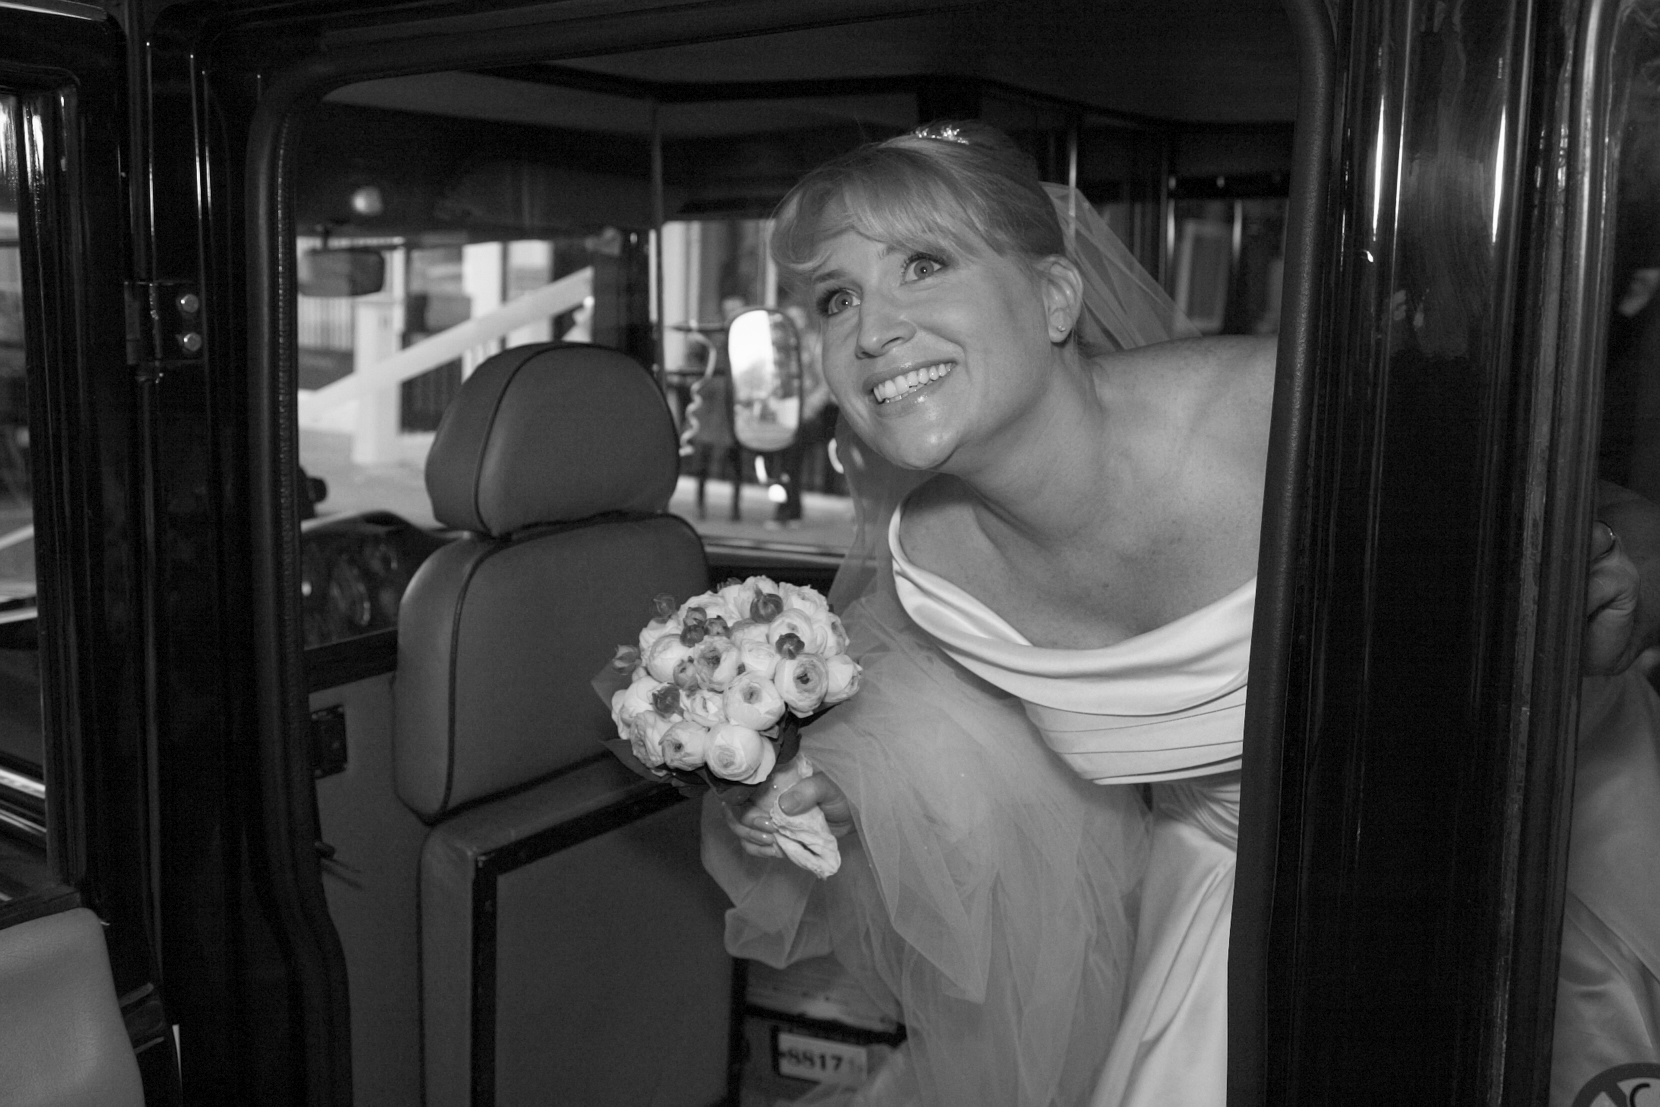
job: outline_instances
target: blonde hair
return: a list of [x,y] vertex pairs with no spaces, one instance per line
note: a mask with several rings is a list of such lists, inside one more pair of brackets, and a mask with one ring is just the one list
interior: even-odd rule
[[785,281],[800,289],[824,261],[826,241],[847,230],[902,250],[941,249],[971,256],[988,247],[999,255],[1031,262],[1065,252],[1063,235],[1053,203],[1045,192],[1033,162],[999,130],[978,122],[934,123],[907,134],[861,147],[808,173],[776,209],[771,251]]

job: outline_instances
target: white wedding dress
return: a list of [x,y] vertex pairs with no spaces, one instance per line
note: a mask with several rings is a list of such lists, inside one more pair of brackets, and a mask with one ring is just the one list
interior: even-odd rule
[[[860,1093],[823,1089],[812,1103],[1013,1107],[1220,1107],[1225,1102],[1228,944],[1237,844],[1238,774],[1255,581],[1171,624],[1100,650],[1037,648],[975,598],[903,556],[897,510],[888,528],[890,553],[845,616],[866,685],[803,733],[802,750],[849,795],[859,832],[843,840],[844,869],[823,883],[787,863],[744,856],[712,800],[706,801],[704,863],[733,899],[726,932],[730,952],[778,966],[832,952],[911,1033],[904,1050]],[[1655,1059],[1660,1025],[1660,702],[1636,672],[1586,684],[1553,1077],[1552,1107],[1569,1107],[1577,1087],[1611,1064]]]
[[1094,1090],[1093,1107],[1222,1106],[1226,1092],[1227,958],[1237,841],[1239,765],[1255,586],[1254,580],[1212,604],[1150,632],[1098,650],[1036,648],[1008,623],[968,593],[906,559],[899,540],[901,510],[895,510],[889,532],[897,594],[906,611],[948,654],[984,680],[1018,697],[1045,742],[1075,773],[1097,785],[1150,783],[1153,802],[1150,849],[1141,896],[1126,1010]]

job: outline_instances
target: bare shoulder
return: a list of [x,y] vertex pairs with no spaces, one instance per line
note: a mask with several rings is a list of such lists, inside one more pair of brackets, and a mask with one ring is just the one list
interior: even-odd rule
[[906,497],[900,525],[899,542],[904,555],[914,564],[951,579],[959,579],[966,568],[976,560],[975,555],[984,552],[985,536],[974,523],[972,493],[959,481],[947,475],[937,475]]
[[1141,396],[1167,415],[1169,431],[1188,443],[1200,443],[1220,461],[1234,464],[1266,453],[1274,387],[1277,341],[1274,336],[1217,336],[1168,342],[1130,353]]

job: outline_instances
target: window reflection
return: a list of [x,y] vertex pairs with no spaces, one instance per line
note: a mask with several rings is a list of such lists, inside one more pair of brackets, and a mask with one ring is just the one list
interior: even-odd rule
[[21,176],[17,143],[18,103],[14,96],[0,96],[0,903],[46,881],[44,807],[43,738],[35,612],[35,572],[30,468],[24,304],[25,281],[20,242],[19,197]]
[[[1582,686],[1567,880],[1555,1017],[1550,1103],[1555,1107],[1640,1102],[1639,1090],[1660,1087],[1660,703],[1651,684],[1660,673],[1656,658],[1644,657],[1632,671],[1617,677],[1586,679]],[[1660,174],[1660,7],[1625,4],[1615,39],[1616,112],[1608,128],[1618,160],[1610,300],[1596,308],[1608,325],[1599,463],[1600,477],[1660,501]]]

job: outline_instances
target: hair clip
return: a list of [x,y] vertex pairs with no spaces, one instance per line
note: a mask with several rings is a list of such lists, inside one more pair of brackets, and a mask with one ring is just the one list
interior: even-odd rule
[[912,131],[912,136],[967,145],[971,145],[970,140],[964,136],[960,127],[955,124],[947,123],[932,123],[919,126]]

